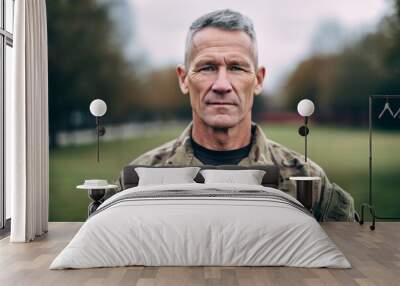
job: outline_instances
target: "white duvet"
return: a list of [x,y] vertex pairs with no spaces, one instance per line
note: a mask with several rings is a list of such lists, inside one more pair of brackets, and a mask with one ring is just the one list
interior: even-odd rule
[[[297,207],[300,203],[290,196],[276,189],[253,185],[213,184],[200,184],[195,183],[158,186],[144,186],[128,189],[117,194],[107,200],[99,207],[98,212],[87,220],[72,240],[50,265],[50,269],[103,267],[135,265],[156,266],[192,266],[196,265],[233,266],[280,266],[348,268],[352,266],[314,218]],[[165,192],[170,190],[189,191],[198,193],[233,191],[249,191],[250,195],[219,197],[204,196],[200,197],[183,196],[128,199],[140,192]],[[271,199],[251,196],[251,191],[265,192]]]

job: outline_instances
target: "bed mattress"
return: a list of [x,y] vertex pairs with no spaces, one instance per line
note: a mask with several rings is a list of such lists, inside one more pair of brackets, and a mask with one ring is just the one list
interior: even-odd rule
[[71,241],[50,265],[50,269],[110,267],[135,265],[154,266],[277,266],[351,268],[350,263],[309,212],[294,198],[277,189],[254,185],[228,184],[206,184],[191,183],[169,185],[139,186],[125,190],[113,196],[104,202],[95,213],[91,215]]

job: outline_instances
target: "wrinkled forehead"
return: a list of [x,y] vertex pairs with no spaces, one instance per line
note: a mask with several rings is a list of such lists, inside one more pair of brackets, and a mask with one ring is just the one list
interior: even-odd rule
[[240,55],[245,58],[249,58],[256,67],[256,59],[254,46],[249,36],[244,31],[227,31],[215,28],[206,28],[194,34],[189,56],[189,64],[196,58],[212,53],[216,54],[221,53],[228,53]]

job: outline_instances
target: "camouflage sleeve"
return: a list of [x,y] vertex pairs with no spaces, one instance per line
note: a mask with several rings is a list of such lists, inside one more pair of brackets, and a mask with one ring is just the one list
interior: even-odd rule
[[[128,164],[131,165],[156,165],[157,161],[157,160],[160,156],[157,152],[154,156],[154,151],[150,151],[143,154]],[[113,183],[119,187],[116,189],[110,189],[106,190],[106,193],[104,199],[103,197],[103,201],[109,198],[115,194],[123,190],[122,177],[122,170],[121,170],[119,178]],[[162,156],[164,154],[160,152]]]
[[174,144],[177,140],[175,139],[170,141],[169,141],[158,147],[146,152],[135,159],[131,162],[130,161],[129,165],[146,165],[151,166],[164,165],[168,157],[170,157],[173,149]]
[[148,152],[141,155],[137,158],[128,164],[131,165],[147,165],[151,166],[156,164],[155,163],[156,159],[154,155]]
[[322,177],[321,193],[321,197],[320,202],[318,206],[315,210],[315,214],[316,218],[320,221],[351,221],[351,222],[355,220],[355,214],[354,201],[351,195],[340,187],[340,186],[334,183],[330,183],[326,175]]
[[106,190],[104,198],[101,200],[104,201],[123,189],[122,186],[121,176],[112,184],[119,186],[115,189],[108,189]]

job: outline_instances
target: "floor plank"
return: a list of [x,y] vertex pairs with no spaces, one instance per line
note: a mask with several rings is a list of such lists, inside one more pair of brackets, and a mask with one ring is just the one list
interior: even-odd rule
[[343,252],[352,264],[353,269],[316,269],[281,267],[145,267],[141,266],[76,270],[64,270],[50,271],[48,267],[57,254],[61,251],[80,228],[83,223],[62,223],[58,222],[49,224],[49,233],[30,243],[10,243],[8,238],[0,240],[0,285],[4,286],[11,285],[68,285],[125,285],[148,286],[176,286],[185,285],[206,286],[225,285],[234,286],[297,285],[303,285],[307,286],[316,285],[398,285],[398,275],[400,271],[400,222],[378,222],[375,231],[370,231],[368,225],[360,226],[354,223],[323,223],[322,226],[331,238]]

